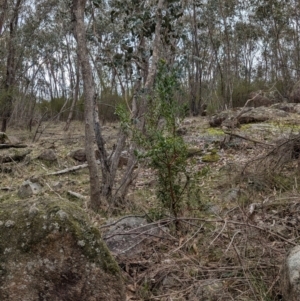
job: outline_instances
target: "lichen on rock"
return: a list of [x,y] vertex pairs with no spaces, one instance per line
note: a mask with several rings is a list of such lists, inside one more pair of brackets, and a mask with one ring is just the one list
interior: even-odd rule
[[66,200],[54,200],[45,199],[41,200],[14,201],[10,200],[0,202],[0,301],[17,300],[27,301],[40,300],[58,301],[67,300],[77,301],[120,300],[125,300],[124,288],[119,269],[106,246],[101,239],[99,231],[91,225],[85,212],[75,204]]

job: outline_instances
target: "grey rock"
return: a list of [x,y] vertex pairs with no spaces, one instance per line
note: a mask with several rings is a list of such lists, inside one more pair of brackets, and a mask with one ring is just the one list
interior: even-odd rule
[[[79,162],[81,162],[81,163],[86,161],[87,160],[86,158],[86,154],[84,149],[78,149],[74,151],[72,151],[69,155],[70,157]],[[99,150],[95,150],[95,153],[96,159],[100,159],[100,155]]]
[[47,149],[43,151],[38,157],[38,159],[45,161],[52,162],[56,162],[57,160],[57,156],[55,152],[53,152],[55,151],[51,149]]
[[124,284],[120,274],[119,268],[101,238],[99,231],[90,224],[89,218],[83,210],[75,204],[64,200],[45,199],[41,200],[15,201],[9,200],[0,202],[0,251],[0,301],[20,300],[27,301],[40,300],[59,301],[63,300],[82,301],[100,301],[104,300],[111,301],[125,301],[125,293]]
[[228,128],[237,127],[241,124],[255,123],[260,122],[264,122],[268,120],[275,120],[279,117],[285,117],[290,116],[288,112],[282,109],[279,109],[275,106],[267,107],[262,106],[258,107],[247,107],[242,109],[240,108],[237,109],[224,111],[212,116],[209,122],[210,126],[215,127],[219,126],[223,126]]
[[52,183],[52,187],[55,191],[59,191],[63,186],[63,185],[60,181],[56,181]]
[[116,255],[122,255],[127,258],[131,258],[140,252],[143,248],[144,244],[149,243],[149,240],[159,237],[164,237],[169,230],[156,224],[149,224],[145,218],[139,217],[126,217],[115,223],[114,223],[104,235],[103,238],[107,245],[110,250]]
[[283,300],[293,301],[297,301],[299,300],[300,292],[300,246],[295,246],[295,247],[291,249],[283,265],[281,281],[282,292],[283,296]]
[[18,196],[23,199],[26,198],[30,197],[30,196],[38,194],[42,189],[42,185],[38,182],[34,182],[30,180],[27,180],[23,182],[18,191]]

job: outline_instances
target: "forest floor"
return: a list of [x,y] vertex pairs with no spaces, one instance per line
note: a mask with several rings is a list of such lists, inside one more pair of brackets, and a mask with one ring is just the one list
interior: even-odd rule
[[[34,177],[41,181],[44,189],[36,197],[51,196],[76,202],[88,212],[94,225],[102,231],[107,222],[115,221],[125,216],[143,216],[165,231],[164,235],[148,237],[133,257],[115,256],[122,269],[127,287],[127,300],[281,300],[280,277],[281,266],[289,249],[300,242],[299,168],[298,161],[300,154],[300,139],[298,135],[300,124],[298,115],[289,114],[289,117],[270,122],[248,124],[227,134],[218,128],[210,128],[207,117],[190,117],[185,119],[182,124],[186,131],[184,138],[190,149],[195,150],[195,154],[190,159],[188,168],[198,174],[196,185],[199,189],[198,199],[186,200],[180,218],[180,227],[176,230],[172,216],[160,216],[161,205],[156,198],[155,189],[155,173],[146,166],[142,167],[139,175],[129,192],[126,205],[118,215],[108,219],[90,212],[86,205],[89,194],[89,180],[87,167],[59,175],[49,175],[50,173],[72,167],[80,164],[69,156],[71,152],[84,147],[84,123],[73,122],[68,132],[63,131],[64,122],[50,122],[42,124],[40,132],[33,143],[34,132],[17,128],[9,128],[8,137],[15,137],[31,151],[25,160],[21,162],[1,163],[0,199],[18,198],[17,191],[24,181]],[[102,128],[107,148],[111,149],[116,139],[118,131],[118,124],[106,124]],[[45,149],[53,149],[57,156],[57,163],[47,164],[37,158]],[[12,149],[0,149],[1,158],[12,155]],[[124,168],[118,171],[118,178],[124,173]],[[74,198],[74,192],[84,198]]]

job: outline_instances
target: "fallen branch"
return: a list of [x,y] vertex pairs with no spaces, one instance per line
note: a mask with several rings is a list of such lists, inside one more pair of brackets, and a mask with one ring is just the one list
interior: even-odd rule
[[226,131],[224,131],[225,134],[235,137],[248,141],[259,144],[268,145],[266,146],[274,147],[275,145],[267,143],[261,141],[246,137],[242,136],[238,134]]
[[0,187],[0,190],[5,191],[11,191],[16,190],[10,187]]
[[79,165],[64,169],[59,171],[46,174],[46,176],[55,175],[59,175],[78,170],[88,167],[88,165],[86,162],[85,164]]
[[28,146],[24,144],[0,144],[0,149],[15,148],[25,148]]
[[18,153],[6,156],[0,156],[0,163],[5,163],[21,161],[30,153],[31,153],[31,150],[27,150],[22,153]]
[[83,194],[76,193],[78,192],[68,191],[67,194],[73,197],[77,198],[81,200],[87,200],[87,197],[82,195]]

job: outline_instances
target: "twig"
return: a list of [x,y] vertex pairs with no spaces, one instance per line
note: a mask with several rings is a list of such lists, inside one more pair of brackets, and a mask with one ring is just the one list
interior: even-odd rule
[[170,254],[177,252],[179,250],[191,240],[202,230],[203,225],[201,225],[197,231],[188,239],[181,245],[177,248],[171,251]]
[[[153,229],[154,228],[150,229],[149,229],[142,232],[121,232],[115,233],[109,236],[104,236],[103,239],[106,240],[110,239],[116,236],[126,236],[135,235],[136,237],[144,235],[147,236],[149,236],[161,239],[165,239],[169,240],[174,241],[173,239],[163,237],[155,234],[147,233],[149,231]],[[137,229],[133,229],[131,230],[135,230]]]
[[116,221],[109,224],[104,225],[98,228],[100,229],[107,228],[115,225],[121,221],[127,218],[145,218],[146,215],[127,215],[129,216],[125,216]]
[[[218,223],[216,222],[225,223],[229,223],[243,226],[247,226],[252,227],[257,229],[268,233],[277,237],[291,245],[296,246],[298,245],[292,241],[287,239],[280,234],[273,232],[265,228],[254,225],[255,224],[238,222],[231,220],[227,220],[219,219],[215,220],[196,218],[183,218],[177,217],[176,220],[182,221],[186,221],[190,220],[197,221],[212,223]],[[174,217],[173,222],[175,219]],[[214,239],[215,240],[217,237]]]
[[244,266],[238,250],[237,249],[237,248],[233,242],[233,245],[234,249],[239,261],[244,273],[246,279],[250,287],[254,297],[257,301],[257,297],[255,291],[251,282],[247,274],[246,270]]
[[236,232],[233,236],[227,248],[224,253],[224,254],[227,253],[233,243],[234,239],[236,235],[241,233],[241,231],[240,230],[236,231]]
[[58,194],[47,182],[46,184],[52,192],[53,192],[61,199],[63,199],[60,194]]
[[227,224],[227,220],[225,218],[224,223],[224,224],[221,230],[218,234],[209,245],[208,248],[213,244],[222,233],[224,230]]

